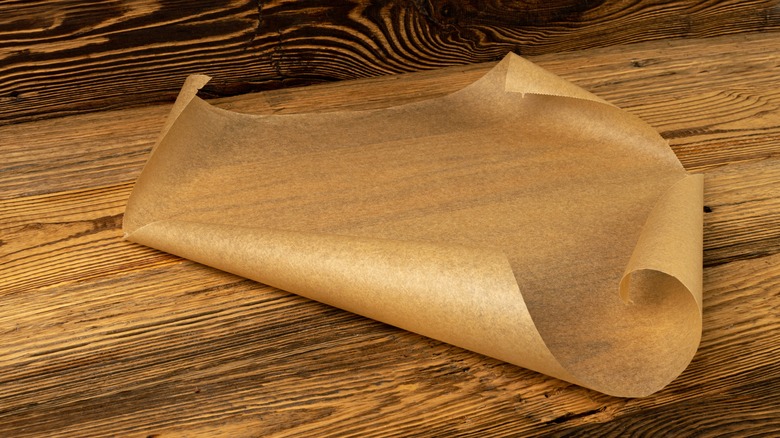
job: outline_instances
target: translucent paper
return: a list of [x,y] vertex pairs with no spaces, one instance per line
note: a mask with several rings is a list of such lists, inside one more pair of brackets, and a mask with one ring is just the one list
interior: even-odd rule
[[246,115],[212,107],[195,94],[210,78],[196,75],[187,80],[127,205],[124,227],[128,239],[477,352],[612,395],[633,397],[645,396],[661,389],[685,369],[698,347],[701,331],[702,225],[702,177],[687,174],[665,141],[643,121],[511,53],[480,80],[448,96],[384,109],[286,115]]

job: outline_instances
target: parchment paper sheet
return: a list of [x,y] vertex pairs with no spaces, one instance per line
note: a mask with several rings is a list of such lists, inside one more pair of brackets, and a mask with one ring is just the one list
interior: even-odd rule
[[698,347],[701,331],[702,223],[702,177],[687,174],[665,141],[643,121],[511,53],[480,80],[448,96],[384,109],[289,115],[246,115],[215,108],[195,95],[210,78],[196,74],[187,80],[128,203],[123,226],[128,239],[530,369],[616,396],[641,397],[661,389],[685,369]]

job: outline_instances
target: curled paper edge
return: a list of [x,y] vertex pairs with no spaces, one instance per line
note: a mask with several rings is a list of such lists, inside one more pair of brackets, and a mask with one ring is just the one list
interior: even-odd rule
[[[698,347],[701,329],[701,257],[702,177],[689,174],[671,188],[658,201],[648,217],[623,277],[616,289],[616,296],[628,301],[643,288],[646,293],[662,284],[676,294],[683,293],[697,304],[698,323],[684,336],[676,337],[672,326],[669,339],[675,338],[675,366],[659,375],[639,376],[629,385],[610,386],[608,375],[595,380],[571,370],[570,364],[562,364],[548,346],[534,324],[505,255],[497,250],[408,242],[325,235],[191,222],[168,219],[145,223],[137,221],[133,201],[129,202],[125,222],[127,239],[255,280],[446,342],[612,395],[628,397],[646,396],[662,388],[683,371]],[[533,94],[546,94],[609,103],[515,56],[509,56],[508,68],[518,69],[537,79],[532,86],[523,86],[517,74],[507,75],[506,91]],[[193,75],[188,78],[154,149],[154,153],[178,118],[209,78],[203,75]],[[353,267],[357,261],[353,254],[364,254],[367,247],[374,248],[375,260],[362,264],[366,271],[360,275],[340,269],[338,260]],[[458,316],[464,303],[490,316],[469,327],[463,327]],[[369,297],[374,293],[399,293],[394,309],[375,309]],[[500,290],[487,291],[478,284],[480,275],[470,275],[476,271],[492,272],[502,285]],[[416,261],[427,252],[435,253],[430,266],[404,266],[405,255],[414,252]],[[451,301],[448,294],[457,289],[480,292],[479,300]],[[667,263],[671,251],[688,262],[683,266]],[[407,314],[421,311],[434,313],[426,318],[408,319]],[[295,280],[303,277],[320,279],[312,284],[297,284]],[[503,310],[504,316],[496,317],[491,309],[480,310],[480,305]],[[416,322],[420,319],[437,323],[423,326]],[[360,293],[344,294],[351,287]],[[467,332],[467,336],[453,335],[456,331]],[[493,294],[486,305],[485,293]],[[636,277],[645,277],[640,281],[631,281]],[[279,254],[296,255],[279,258]],[[439,264],[444,260],[451,265]]]

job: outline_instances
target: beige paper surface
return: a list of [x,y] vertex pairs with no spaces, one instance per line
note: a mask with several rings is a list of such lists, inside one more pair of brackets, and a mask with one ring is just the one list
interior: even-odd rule
[[194,95],[209,77],[189,77],[127,205],[124,227],[128,239],[530,369],[616,396],[642,397],[661,389],[685,369],[699,345],[701,328],[702,224],[702,177],[687,174],[665,141],[644,122],[511,53],[480,80],[448,96],[385,109],[289,115],[246,115],[215,108]]

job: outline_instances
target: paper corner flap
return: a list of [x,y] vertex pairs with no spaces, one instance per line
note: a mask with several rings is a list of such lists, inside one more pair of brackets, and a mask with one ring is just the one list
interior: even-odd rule
[[122,224],[123,238],[128,239],[130,235],[148,221],[147,215],[148,211],[145,200],[139,199],[144,197],[138,187],[143,185],[144,174],[148,173],[149,168],[158,149],[168,133],[179,117],[196,96],[198,91],[212,79],[210,76],[202,74],[190,74],[185,80],[160,132],[140,175],[136,180],[127,203]]
[[559,76],[510,51],[499,64],[505,64],[506,74],[504,85],[504,91],[525,94],[536,94],[583,99],[613,106],[612,104]]
[[190,74],[185,80],[174,103],[163,128],[153,149],[154,150],[182,112],[186,107],[196,96],[198,91],[211,80],[210,76],[202,74]]

